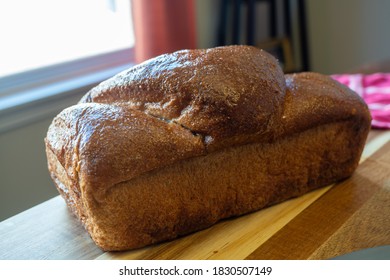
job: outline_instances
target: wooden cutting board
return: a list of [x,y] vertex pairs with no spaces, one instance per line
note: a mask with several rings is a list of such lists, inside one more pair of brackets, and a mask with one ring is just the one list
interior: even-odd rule
[[223,221],[205,230],[168,242],[140,249],[123,252],[103,252],[96,246],[76,219],[69,213],[62,198],[57,197],[0,223],[0,259],[326,259],[361,249],[390,244],[390,131],[372,130],[370,134],[359,166],[353,176],[346,181],[314,191],[305,195],[248,215]]

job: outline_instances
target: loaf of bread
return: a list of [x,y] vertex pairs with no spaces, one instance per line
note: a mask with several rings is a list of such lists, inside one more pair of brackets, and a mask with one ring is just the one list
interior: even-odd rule
[[80,220],[96,244],[104,250],[123,250],[136,248],[168,240],[209,227],[223,219],[249,213],[349,177],[357,167],[370,126],[371,117],[366,105],[358,95],[327,76],[314,73],[284,75],[276,60],[263,50],[248,46],[230,46],[203,50],[185,50],[157,57],[121,73],[95,87],[84,96],[78,104],[64,110],[55,118],[50,126],[45,140],[49,171],[54,182],[69,207]]

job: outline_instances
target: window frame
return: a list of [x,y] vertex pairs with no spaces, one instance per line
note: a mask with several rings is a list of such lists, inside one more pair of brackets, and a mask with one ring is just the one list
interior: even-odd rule
[[130,48],[102,54],[56,64],[43,67],[14,74],[2,77],[0,77],[0,98],[47,85],[73,79],[82,76],[97,72],[130,64],[134,61],[134,52],[133,48]]
[[134,65],[134,46],[129,48],[97,55],[26,71],[0,78],[0,123],[0,133],[13,128],[56,114],[62,109],[73,104],[74,100],[82,96],[86,91],[102,81]]

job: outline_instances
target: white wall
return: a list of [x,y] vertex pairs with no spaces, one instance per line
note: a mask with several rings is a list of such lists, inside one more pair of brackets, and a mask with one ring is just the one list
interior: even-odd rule
[[52,120],[62,109],[77,103],[81,97],[89,87],[72,92],[68,92],[61,98],[53,98],[43,101],[31,106],[27,106],[22,109],[14,110],[7,115],[0,114],[0,122],[10,122],[11,126],[5,129],[2,123],[0,133],[0,221],[1,221],[57,195],[59,195],[48,173],[44,142],[48,127]]
[[[390,0],[306,0],[309,46],[311,70],[325,74],[340,73],[351,71],[365,64],[390,58]],[[212,47],[217,44],[216,37],[218,25],[220,0],[196,0],[197,8],[198,46],[202,48]],[[256,28],[261,33],[267,32],[268,28],[266,19],[265,8],[255,12],[258,17],[256,21],[261,25]],[[266,38],[265,34],[257,34],[257,39]],[[292,6],[292,11],[296,10],[296,5]],[[295,22],[292,27],[297,28]],[[294,15],[293,19],[298,20]]]
[[312,70],[326,74],[339,73],[343,73],[355,69],[364,64],[390,58],[390,1],[384,0],[307,0],[307,8],[309,36],[309,44],[311,64]]
[[43,141],[48,127],[51,120],[51,116],[46,119],[0,134],[0,176],[0,221],[8,217],[18,213],[58,194],[50,179],[48,174]]

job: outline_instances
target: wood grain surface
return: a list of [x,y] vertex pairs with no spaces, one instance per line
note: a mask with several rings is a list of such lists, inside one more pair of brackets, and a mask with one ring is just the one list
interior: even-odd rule
[[360,165],[351,178],[331,186],[325,187],[302,196],[251,214],[232,219],[225,220],[209,228],[175,240],[140,249],[123,252],[104,252],[97,247],[77,220],[70,213],[61,197],[57,197],[4,221],[0,223],[0,259],[327,259],[361,249],[390,244],[390,131],[372,130],[369,135]]

